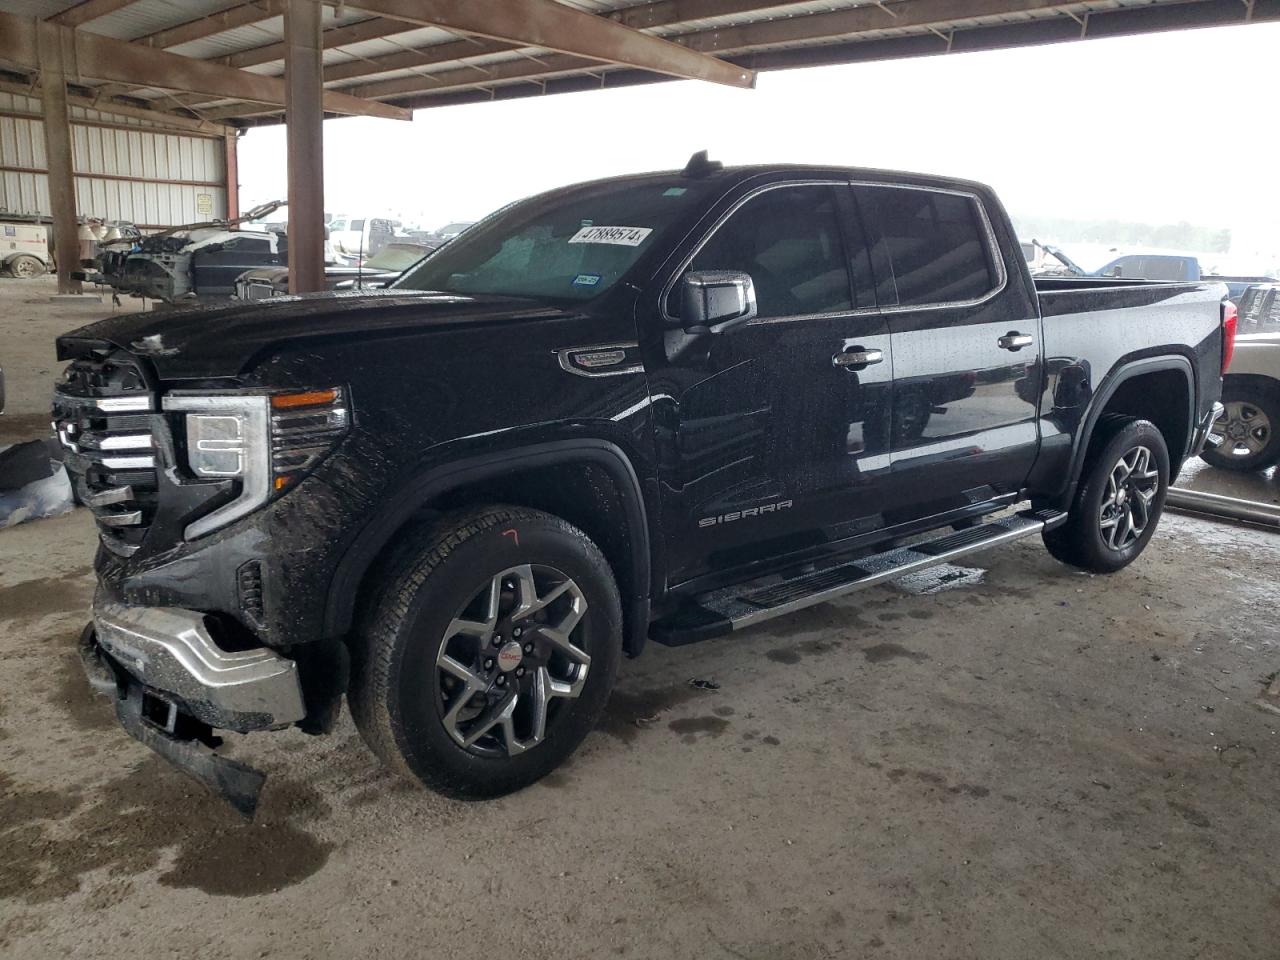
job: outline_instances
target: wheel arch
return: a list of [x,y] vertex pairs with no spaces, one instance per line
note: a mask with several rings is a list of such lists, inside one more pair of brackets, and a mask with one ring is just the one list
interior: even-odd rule
[[622,449],[610,441],[584,438],[540,443],[453,460],[403,484],[385,503],[378,515],[362,530],[344,554],[331,580],[324,620],[325,636],[340,636],[349,632],[368,577],[386,548],[411,525],[435,511],[445,511],[480,502],[502,502],[545,510],[575,524],[597,543],[614,569],[624,607],[624,650],[630,657],[641,653],[647,634],[653,575],[649,519],[641,485],[632,462]]
[[[1160,429],[1169,450],[1171,473],[1175,474],[1186,456],[1195,431],[1196,417],[1195,405],[1196,383],[1194,368],[1188,359],[1178,354],[1131,361],[1115,368],[1107,377],[1093,396],[1074,442],[1065,503],[1070,503],[1084,469],[1095,431],[1102,417],[1107,414],[1123,414],[1150,420]],[[1162,384],[1178,384],[1180,396],[1168,397],[1155,388]]]

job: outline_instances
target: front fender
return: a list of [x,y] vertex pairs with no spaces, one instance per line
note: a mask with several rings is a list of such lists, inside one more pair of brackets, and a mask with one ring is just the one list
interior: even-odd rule
[[[623,600],[632,606],[631,622],[642,638],[628,637],[628,651],[637,652],[647,625],[648,602],[652,594],[653,558],[647,507],[642,485],[631,458],[618,444],[601,438],[581,437],[532,443],[454,457],[440,463],[441,450],[434,451],[435,465],[409,471],[395,484],[375,517],[363,528],[342,557],[331,580],[324,620],[326,637],[348,633],[353,621],[359,588],[365,575],[398,530],[426,505],[444,494],[468,485],[535,468],[568,463],[594,464],[605,470],[620,490],[631,547],[631,595]],[[636,607],[641,604],[645,607],[642,614]]]

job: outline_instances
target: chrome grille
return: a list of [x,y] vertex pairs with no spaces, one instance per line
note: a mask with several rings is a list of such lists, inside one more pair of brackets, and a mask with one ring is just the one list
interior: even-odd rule
[[156,401],[141,370],[126,354],[105,352],[72,362],[56,386],[53,403],[53,426],[64,449],[64,462],[81,499],[95,514],[103,543],[114,552],[126,556],[136,551],[155,512],[158,482],[154,433]]

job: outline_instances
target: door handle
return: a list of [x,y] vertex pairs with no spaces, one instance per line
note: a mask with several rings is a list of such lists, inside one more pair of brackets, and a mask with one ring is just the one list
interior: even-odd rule
[[885,354],[879,349],[872,349],[852,348],[835,355],[832,359],[833,366],[849,369],[859,369],[869,365],[882,362]]
[[1034,343],[1034,337],[1012,331],[1001,337],[997,341],[1000,348],[1015,352]]

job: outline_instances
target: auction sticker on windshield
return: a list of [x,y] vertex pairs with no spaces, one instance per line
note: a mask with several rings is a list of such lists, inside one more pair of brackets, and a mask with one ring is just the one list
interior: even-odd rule
[[587,226],[582,228],[567,241],[571,243],[590,243],[637,246],[645,240],[652,231],[652,228],[621,226]]

